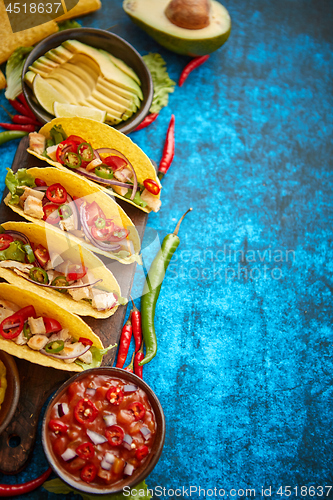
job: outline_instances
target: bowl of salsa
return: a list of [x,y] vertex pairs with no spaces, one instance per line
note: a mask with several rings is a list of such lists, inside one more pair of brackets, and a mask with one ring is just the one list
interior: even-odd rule
[[125,486],[133,487],[146,478],[156,465],[162,452],[165,436],[165,420],[162,407],[157,397],[150,387],[140,378],[122,369],[107,367],[99,367],[82,372],[72,377],[62,385],[53,397],[46,410],[42,428],[42,440],[45,453],[50,465],[62,480],[77,490],[93,494],[108,494],[121,492]]

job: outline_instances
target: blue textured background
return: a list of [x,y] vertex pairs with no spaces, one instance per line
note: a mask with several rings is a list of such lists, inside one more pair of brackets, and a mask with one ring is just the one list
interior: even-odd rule
[[[158,485],[168,488],[190,487],[236,489],[255,488],[257,498],[262,488],[272,486],[272,498],[287,498],[276,493],[279,486],[333,485],[332,460],[332,272],[333,266],[332,221],[332,152],[333,3],[328,0],[233,0],[225,3],[234,25],[229,41],[171,95],[170,102],[152,126],[131,136],[153,159],[160,160],[165,133],[172,112],[176,117],[176,151],[174,163],[163,182],[163,205],[160,213],[149,215],[149,226],[162,237],[174,229],[175,222],[190,205],[195,209],[184,222],[180,233],[181,243],[162,288],[156,315],[159,349],[157,357],[144,369],[144,377],[158,395],[164,408],[167,422],[166,442],[161,460],[147,481],[151,489]],[[112,30],[134,44],[141,54],[159,51],[167,61],[170,76],[177,80],[188,58],[169,53],[130,23],[117,0],[104,0],[102,10],[81,20],[83,25]],[[1,482],[21,482],[37,475],[47,465],[39,442],[29,467],[17,477],[0,477]],[[6,166],[10,166],[17,145],[13,143],[1,148],[2,184]],[[40,489],[23,498],[54,500],[59,497]],[[142,280],[138,274],[135,288],[140,290]],[[243,498],[241,491],[232,498]]]

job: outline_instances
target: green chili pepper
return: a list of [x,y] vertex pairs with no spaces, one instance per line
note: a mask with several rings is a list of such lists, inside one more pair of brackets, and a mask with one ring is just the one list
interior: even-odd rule
[[112,179],[113,177],[113,170],[110,168],[102,164],[97,167],[96,167],[94,171],[97,176],[106,179]]
[[42,284],[47,284],[48,282],[48,276],[45,270],[42,269],[38,267],[33,267],[30,271],[29,273],[30,279]]
[[186,214],[193,209],[191,207],[181,218],[178,223],[174,232],[165,236],[160,249],[152,263],[144,285],[141,301],[141,307],[142,329],[143,336],[146,347],[146,357],[138,364],[141,366],[151,361],[156,354],[157,350],[157,342],[154,324],[154,318],[156,305],[166,270],[170,262],[172,257],[180,242],[178,235],[179,227]]
[[81,158],[77,153],[71,152],[66,152],[64,158],[64,164],[68,167],[74,169],[78,168],[80,167],[82,163],[82,159]]
[[[58,276],[52,281],[51,285],[54,286],[59,286],[64,287],[69,286],[69,284],[65,276]],[[58,289],[57,291],[61,293],[66,293],[66,290],[64,289]]]
[[64,220],[70,217],[72,214],[73,213],[71,208],[69,205],[63,204],[58,208],[58,212],[61,220]]
[[9,130],[0,133],[0,145],[12,140],[24,137],[25,136],[29,134],[26,132],[15,130],[9,131]]
[[26,252],[29,263],[31,263],[35,262],[35,256],[33,251],[30,245],[27,244],[23,246],[23,248],[25,251]]
[[96,219],[95,224],[96,228],[101,229],[103,229],[105,227],[106,223],[105,219],[104,219],[100,217],[101,218],[97,218],[97,221]]
[[64,341],[59,339],[48,343],[45,347],[44,350],[48,353],[50,354],[57,353],[63,350],[64,348]]
[[25,323],[23,329],[23,333],[26,339],[29,340],[32,336],[29,324],[27,323]]
[[84,161],[92,161],[94,157],[94,152],[92,146],[88,143],[82,143],[78,146],[77,151],[83,162]]

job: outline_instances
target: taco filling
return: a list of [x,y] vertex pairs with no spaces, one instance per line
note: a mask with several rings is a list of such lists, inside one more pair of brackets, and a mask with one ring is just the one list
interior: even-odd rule
[[6,300],[0,299],[0,335],[3,339],[11,341],[20,346],[24,345],[32,350],[69,364],[74,363],[81,365],[95,366],[95,358],[99,357],[97,351],[102,351],[93,345],[93,341],[87,338],[80,337],[77,341],[74,339],[67,328],[63,328],[60,322],[53,318],[38,316],[33,305],[29,305],[21,308],[14,303]]
[[85,266],[73,263],[69,260],[64,260],[61,255],[54,252],[50,254],[47,249],[41,244],[35,245],[21,232],[7,230],[0,234],[0,268],[7,268],[12,270],[19,276],[39,286],[55,290],[61,293],[68,294],[77,302],[84,300],[89,302],[93,308],[99,311],[107,311],[119,305],[118,298],[116,294],[112,292],[107,292],[94,286],[104,280],[96,280]]
[[54,125],[50,131],[52,139],[46,140],[45,135],[35,132],[29,134],[29,149],[49,160],[55,161],[95,182],[111,189],[121,197],[130,200],[135,204],[143,208],[147,208],[156,212],[160,209],[161,202],[157,197],[160,192],[160,185],[153,179],[144,179],[142,184],[138,183],[135,171],[130,161],[118,150],[111,148],[103,148],[93,149],[92,145],[83,138],[75,135],[67,136],[61,125]]
[[86,199],[70,195],[61,183],[57,183],[49,185],[43,180],[32,176],[24,168],[15,173],[9,169],[6,179],[6,184],[11,194],[9,205],[19,205],[23,211],[25,215],[44,221],[85,241],[99,249],[121,255],[134,255],[133,243],[129,238],[129,231],[124,227],[117,225],[112,218],[107,218],[103,211],[96,201],[89,203]]

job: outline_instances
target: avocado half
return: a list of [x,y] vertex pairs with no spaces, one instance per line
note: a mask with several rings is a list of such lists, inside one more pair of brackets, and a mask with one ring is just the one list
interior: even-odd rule
[[206,27],[201,29],[186,29],[175,25],[169,21],[165,14],[165,10],[171,0],[124,0],[123,5],[124,10],[128,14],[132,21],[159,43],[166,48],[176,53],[193,57],[208,54],[215,51],[225,43],[230,35],[231,27],[231,20],[228,12],[224,6],[215,0],[211,0],[210,24]]

